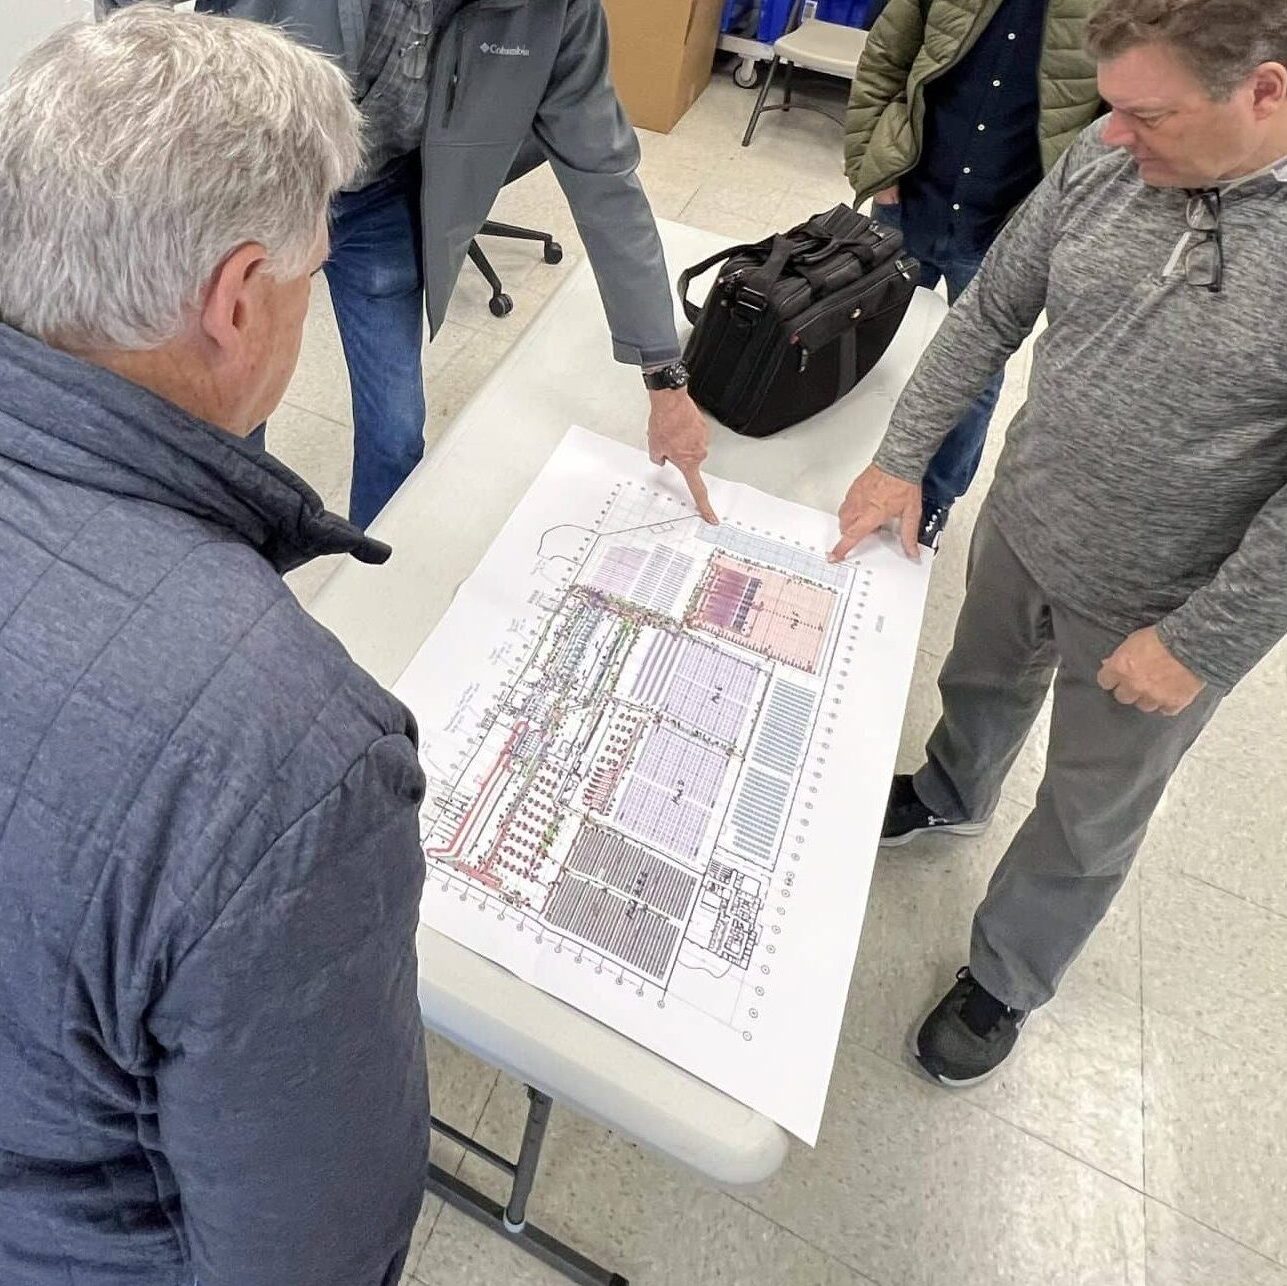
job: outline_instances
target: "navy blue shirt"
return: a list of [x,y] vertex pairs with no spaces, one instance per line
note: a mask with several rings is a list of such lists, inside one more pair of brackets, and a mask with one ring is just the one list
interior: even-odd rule
[[900,181],[904,232],[911,252],[938,259],[946,253],[977,254],[989,248],[1007,217],[1042,179],[1038,134],[1039,104],[1038,82],[1048,0],[1005,0],[971,49],[955,66],[926,85],[922,154],[916,169]]

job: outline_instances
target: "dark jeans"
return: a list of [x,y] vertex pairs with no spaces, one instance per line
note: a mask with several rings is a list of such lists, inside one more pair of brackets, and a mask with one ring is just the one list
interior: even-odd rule
[[[339,194],[332,205],[330,255],[324,267],[350,378],[354,432],[354,458],[348,517],[363,529],[370,524],[423,456],[426,410],[421,359],[424,315],[419,158],[413,155],[398,162],[379,179],[356,192]],[[247,441],[262,450],[265,435],[261,426]]]
[[421,361],[424,318],[419,158],[413,155],[399,162],[381,178],[357,192],[339,194],[332,207],[331,254],[324,268],[351,381],[354,430],[354,463],[349,505],[351,521],[364,528],[373,520],[423,456],[426,409]]
[[[1004,371],[998,372],[943,442],[927,468],[923,486],[926,505],[948,508],[968,489],[977,471],[991,418],[997,402],[1004,376]],[[975,250],[963,251],[949,245],[944,237],[929,245],[908,245],[908,251],[917,257],[922,267],[921,285],[932,290],[942,279],[946,284],[949,303],[954,303],[977,273],[985,254]],[[902,228],[901,205],[875,205],[875,216],[888,227]]]

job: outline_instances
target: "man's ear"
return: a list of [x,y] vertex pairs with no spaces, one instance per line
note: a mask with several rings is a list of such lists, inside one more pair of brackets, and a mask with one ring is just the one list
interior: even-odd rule
[[1287,67],[1279,63],[1265,63],[1255,71],[1253,82],[1253,106],[1258,119],[1265,119],[1287,107]]
[[200,313],[200,326],[205,337],[219,349],[232,352],[243,340],[258,293],[268,256],[266,248],[257,243],[247,243],[232,251],[217,267],[207,288]]

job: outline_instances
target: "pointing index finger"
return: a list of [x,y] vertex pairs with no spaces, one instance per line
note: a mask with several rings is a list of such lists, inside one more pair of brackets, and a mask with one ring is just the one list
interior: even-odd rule
[[712,525],[719,525],[719,519],[711,503],[705,482],[698,465],[690,465],[679,467],[691,493],[696,507],[703,520]]

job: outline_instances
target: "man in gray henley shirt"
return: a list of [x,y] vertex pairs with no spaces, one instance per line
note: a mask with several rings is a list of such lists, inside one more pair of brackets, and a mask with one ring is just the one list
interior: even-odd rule
[[1050,324],[1036,345],[1027,402],[1015,418],[975,535],[954,646],[939,678],[944,710],[919,774],[894,779],[882,844],[898,845],[928,832],[975,833],[985,826],[1052,681],[1055,691],[1048,761],[1036,805],[999,865],[974,919],[969,966],[916,1034],[915,1054],[928,1075],[946,1085],[969,1084],[995,1071],[1012,1049],[1027,1012],[1048,1001],[1121,887],[1167,782],[1226,694],[1287,634],[1287,352],[1281,330],[1287,287],[1287,3],[1282,0],[1105,0],[1088,30],[1110,116],[1088,129],[1014,218],[931,345],[902,397],[874,464],[855,481],[841,510],[840,558],[885,522],[897,522],[913,555],[924,468],[947,432],[1046,310]]

